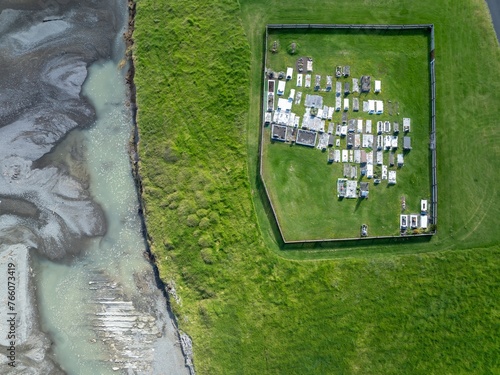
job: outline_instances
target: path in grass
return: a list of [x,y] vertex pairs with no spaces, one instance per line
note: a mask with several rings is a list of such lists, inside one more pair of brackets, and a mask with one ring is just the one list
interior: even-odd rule
[[[331,9],[324,3],[242,1],[242,14],[234,1],[143,0],[137,4],[135,57],[141,164],[147,224],[163,280],[175,287],[180,300],[171,300],[181,328],[193,336],[195,365],[199,374],[337,373],[374,374],[484,373],[498,371],[498,328],[497,321],[500,260],[498,247],[400,256],[384,254],[416,250],[409,246],[396,249],[374,248],[371,255],[326,261],[298,262],[284,259],[272,241],[257,197],[255,182],[258,127],[250,119],[260,117],[253,102],[260,101],[263,24],[277,21],[300,22],[436,22],[442,47],[440,54],[440,80],[441,114],[441,138],[450,140],[440,146],[440,174],[453,176],[442,181],[442,223],[438,241],[415,247],[419,250],[438,250],[444,247],[499,244],[494,225],[499,207],[490,204],[485,191],[497,198],[497,190],[486,189],[497,182],[493,161],[497,155],[494,103],[498,102],[498,54],[487,47],[494,40],[492,30],[481,23],[487,9],[474,0],[464,2],[463,6],[403,3],[388,1],[367,8],[362,1],[340,1]],[[465,221],[483,218],[483,224],[461,243],[457,238]],[[476,93],[475,78],[480,68],[491,80]],[[465,123],[469,129],[491,135],[472,142],[464,134]],[[325,253],[293,252],[291,257],[325,257]],[[475,214],[461,211],[482,201],[484,207]],[[442,27],[466,24],[467,32]],[[480,107],[463,110],[466,98]],[[481,64],[470,57],[481,54]],[[468,66],[457,60],[457,56],[468,60]],[[359,249],[348,254],[364,254]]]

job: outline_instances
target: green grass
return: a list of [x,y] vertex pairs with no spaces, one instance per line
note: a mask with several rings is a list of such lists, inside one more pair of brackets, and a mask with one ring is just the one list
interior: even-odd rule
[[[286,240],[306,240],[328,238],[359,238],[361,224],[368,224],[370,236],[399,235],[399,215],[401,211],[401,197],[406,196],[407,213],[418,213],[420,209],[420,199],[430,199],[430,160],[429,143],[430,121],[429,44],[428,31],[413,31],[406,33],[360,32],[351,33],[336,30],[283,32],[273,30],[269,35],[268,46],[278,39],[281,47],[278,53],[268,53],[267,67],[275,71],[285,71],[287,66],[295,66],[297,56],[290,56],[284,47],[295,41],[301,46],[299,55],[314,57],[313,81],[316,73],[322,75],[324,84],[326,74],[332,75],[335,65],[351,64],[351,77],[338,81],[352,83],[352,78],[366,74],[382,81],[382,94],[349,94],[351,109],[348,113],[349,118],[372,119],[372,133],[376,137],[376,122],[382,120],[398,121],[402,125],[402,117],[410,117],[412,121],[411,137],[413,150],[405,156],[404,168],[388,167],[397,171],[397,185],[389,186],[385,180],[379,185],[374,185],[372,179],[358,177],[359,181],[368,181],[370,185],[370,198],[366,200],[351,199],[337,200],[336,179],[343,177],[343,164],[327,165],[327,154],[314,149],[303,150],[303,146],[290,147],[288,143],[270,142],[270,128],[264,132],[264,152],[263,175],[277,214]],[[295,77],[287,85],[285,98],[293,88],[304,93],[302,105],[294,105],[291,109],[303,118],[305,94],[323,95],[325,105],[335,106],[335,92],[314,92],[313,88],[297,88]],[[360,98],[360,107],[363,100],[376,99],[385,100],[385,113],[381,116],[352,111],[352,97]],[[389,99],[393,103],[398,102],[399,113],[389,114]],[[341,112],[335,112],[332,121],[337,124],[341,122]],[[401,132],[397,154],[401,153],[403,132]],[[384,164],[388,165],[389,152],[384,151]],[[343,137],[340,149],[346,149],[346,141]],[[375,165],[374,171],[380,176],[381,168]]]
[[[497,105],[500,94],[500,54],[482,0],[441,3],[385,0],[375,4],[361,0],[330,2],[241,1],[241,6],[232,0],[139,0],[137,4],[135,59],[143,194],[151,243],[163,280],[175,285],[182,302],[171,301],[181,327],[194,339],[194,360],[198,374],[422,374],[499,373],[499,275],[500,261],[496,225],[499,212],[496,166],[498,155]],[[440,186],[439,231],[431,243],[305,251],[282,251],[277,247],[257,189],[256,180],[264,24],[274,22],[435,23],[437,48],[439,159]],[[336,257],[332,260],[297,261],[284,258],[304,259]],[[488,78],[487,84],[476,85],[482,75]],[[463,132],[479,135],[465,139]]]
[[[251,103],[249,114],[250,123],[259,123],[259,115],[262,72],[264,33],[255,25],[271,23],[369,23],[380,24],[431,23],[435,24],[437,95],[438,184],[438,235],[433,238],[432,243],[412,244],[408,246],[377,247],[354,244],[349,248],[334,248],[305,253],[301,251],[281,252],[277,249],[273,233],[261,202],[254,201],[259,224],[267,246],[284,256],[295,259],[320,259],[353,255],[391,252],[398,253],[497,245],[496,217],[500,214],[499,206],[493,203],[498,200],[497,177],[495,169],[499,153],[498,136],[495,126],[497,122],[500,81],[493,79],[486,85],[481,85],[481,78],[493,76],[498,69],[499,51],[486,5],[478,0],[469,0],[458,3],[447,2],[436,4],[424,1],[414,2],[383,2],[376,5],[363,1],[331,3],[327,1],[317,1],[309,7],[298,4],[287,5],[274,1],[265,6],[263,1],[252,1],[242,2],[242,12],[245,27],[255,61],[252,70]],[[250,127],[248,136],[250,181],[255,180],[257,171],[254,157],[257,153],[259,134],[257,127]],[[457,25],[456,19],[467,20]],[[384,90],[390,85],[382,84]],[[400,103],[410,103],[402,99]]]

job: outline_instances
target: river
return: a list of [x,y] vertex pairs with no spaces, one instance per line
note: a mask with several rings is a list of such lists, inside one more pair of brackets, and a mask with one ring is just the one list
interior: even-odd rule
[[488,6],[492,20],[493,25],[497,38],[500,44],[500,0],[486,0],[486,2]]
[[[137,194],[131,172],[128,149],[133,126],[125,77],[127,67],[123,60],[125,45],[122,37],[128,20],[127,2],[110,0],[102,2],[63,1],[21,1],[0,3],[0,185],[0,277],[8,274],[9,264],[14,265],[16,295],[12,312],[16,314],[14,368],[9,357],[11,344],[4,335],[11,327],[0,323],[0,373],[66,374],[188,374],[173,317],[169,314],[166,297],[156,281],[152,266],[145,255],[146,246],[142,235]],[[0,321],[6,321],[8,295],[6,287],[0,291]]]

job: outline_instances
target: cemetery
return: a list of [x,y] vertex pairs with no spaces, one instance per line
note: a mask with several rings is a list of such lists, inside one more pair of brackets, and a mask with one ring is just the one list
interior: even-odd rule
[[[291,56],[285,52],[279,57],[280,51],[268,55],[264,75],[265,96],[268,100],[263,112],[262,163],[265,177],[267,168],[276,168],[267,175],[279,176],[287,185],[276,188],[272,180],[266,183],[272,205],[278,207],[277,218],[285,229],[290,218],[283,202],[291,203],[290,194],[285,198],[280,192],[297,190],[313,194],[320,191],[323,199],[303,209],[317,212],[316,220],[325,231],[302,231],[316,234],[303,236],[290,232],[287,237],[294,239],[337,238],[358,238],[360,225],[364,223],[370,227],[370,236],[399,236],[429,232],[428,215],[406,215],[404,231],[402,223],[405,214],[398,205],[402,195],[412,202],[430,199],[429,160],[429,101],[428,94],[416,100],[426,109],[423,114],[412,109],[411,89],[403,93],[399,87],[404,77],[397,76],[397,69],[380,71],[379,62],[367,51],[362,50],[348,58],[335,56],[335,48],[330,56],[310,54],[299,56]],[[424,47],[421,62],[423,88],[430,84],[425,78],[427,68]],[[307,52],[307,44],[301,39],[302,53]],[[269,41],[283,36],[277,33],[269,36]],[[336,223],[351,223],[348,230]],[[323,223],[333,217],[330,227]],[[314,46],[316,37],[307,38]],[[289,36],[297,40],[297,32]],[[337,38],[342,39],[346,36],[338,33]],[[298,211],[293,213],[296,219],[300,216]],[[383,51],[379,51],[378,56],[382,60]],[[301,199],[292,205],[299,207]],[[277,106],[270,105],[270,97]],[[324,176],[324,180],[318,181],[318,176]],[[345,39],[354,40],[353,35]],[[312,45],[311,52],[316,50]]]

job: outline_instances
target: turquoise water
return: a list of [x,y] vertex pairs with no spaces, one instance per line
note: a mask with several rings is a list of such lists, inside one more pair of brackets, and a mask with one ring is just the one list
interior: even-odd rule
[[90,240],[83,257],[77,258],[68,265],[63,265],[41,260],[38,273],[39,297],[38,301],[44,330],[50,333],[55,344],[54,353],[58,362],[68,374],[99,374],[114,373],[111,366],[103,366],[101,362],[106,356],[106,344],[97,340],[92,330],[91,319],[95,312],[96,305],[88,302],[92,299],[92,292],[89,288],[89,284],[97,274],[104,273],[108,279],[120,284],[123,291],[129,297],[138,292],[134,283],[133,274],[151,267],[142,255],[145,249],[140,230],[140,223],[137,214],[138,207],[137,196],[131,173],[127,149],[132,127],[131,117],[126,105],[126,89],[123,74],[114,62],[97,63],[90,67],[88,78],[84,86],[84,93],[91,101],[96,110],[98,120],[90,129],[81,133],[86,150],[86,163],[90,178],[90,191],[95,201],[100,204],[106,215],[108,229],[105,237]]
[[[52,341],[50,355],[65,373],[86,375],[129,374],[188,374],[178,342],[178,334],[168,314],[166,301],[156,285],[151,264],[144,258],[145,244],[142,234],[137,193],[132,176],[128,150],[133,128],[125,75],[126,69],[121,62],[126,50],[122,36],[123,28],[117,30],[112,47],[112,55],[108,60],[98,61],[90,66],[81,92],[94,108],[96,121],[87,129],[72,130],[65,138],[40,164],[56,165],[67,171],[88,189],[93,201],[101,207],[106,219],[106,231],[105,236],[78,240],[76,251],[66,248],[65,254],[79,253],[61,263],[35,257],[34,268],[38,310],[41,328]],[[120,25],[127,25],[127,2],[112,0],[120,21]],[[90,215],[71,213],[75,226],[92,227]],[[68,184],[77,184],[75,180],[67,179]]]

